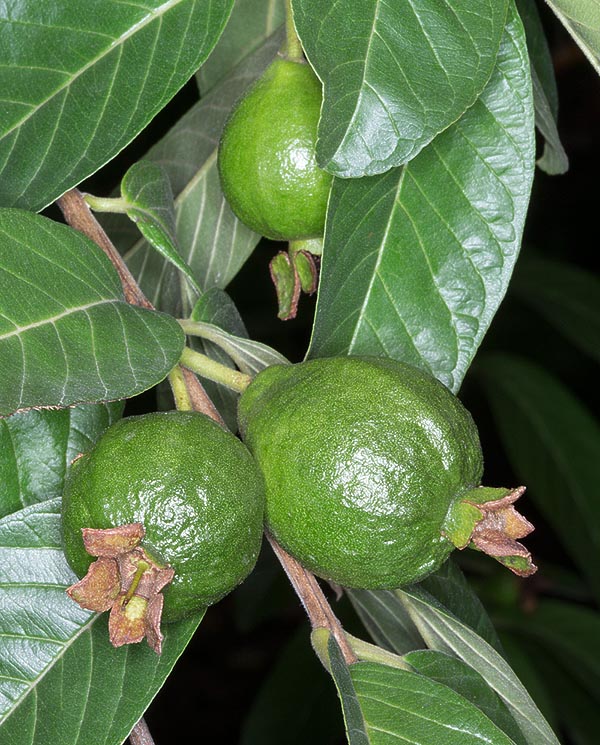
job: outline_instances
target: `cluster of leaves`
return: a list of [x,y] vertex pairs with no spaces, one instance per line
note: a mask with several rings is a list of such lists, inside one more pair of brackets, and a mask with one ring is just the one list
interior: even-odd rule
[[[221,195],[216,168],[217,141],[229,109],[281,47],[285,4],[276,0],[129,0],[74,2],[14,2],[0,7],[2,85],[0,121],[0,380],[0,514],[0,739],[5,743],[119,744],[144,712],[202,620],[199,616],[167,628],[161,657],[142,647],[115,650],[108,644],[105,620],[76,607],[63,592],[74,579],[60,548],[60,500],[66,469],[122,411],[121,401],[158,385],[180,359],[186,338],[176,316],[192,319],[202,328],[202,352],[250,374],[284,358],[274,350],[249,340],[243,320],[225,290],[261,239],[236,220]],[[318,145],[319,163],[335,176],[329,203],[317,304],[308,356],[368,354],[397,358],[426,369],[457,392],[507,290],[519,250],[535,166],[535,124],[544,140],[538,167],[559,174],[568,166],[556,129],[557,98],[550,57],[533,0],[470,0],[464,3],[292,0],[295,25],[308,59],[325,85]],[[549,723],[584,745],[597,738],[600,617],[591,607],[600,598],[598,516],[592,493],[600,433],[597,422],[551,372],[507,353],[478,356],[471,375],[488,399],[509,459],[572,561],[573,571],[541,567],[556,598],[540,600],[527,615],[514,602],[493,606],[502,628],[501,641],[472,588],[453,562],[418,586],[390,592],[351,591],[347,594],[375,644],[354,640],[359,662],[348,667],[334,640],[316,631],[313,643],[337,685],[350,745],[405,739],[420,745],[482,743],[530,745],[558,743]],[[91,205],[124,213],[102,221],[155,310],[128,304],[111,261],[83,234],[38,213],[115,157],[196,72],[201,98],[123,177],[116,202],[90,199]],[[526,262],[515,276],[514,295],[585,353],[598,355],[597,282],[583,273],[540,257]],[[592,0],[559,0],[550,4],[596,68],[600,68],[600,16]],[[226,421],[234,427],[236,396],[221,385],[206,385]],[[286,729],[271,734],[272,741],[286,741]]]

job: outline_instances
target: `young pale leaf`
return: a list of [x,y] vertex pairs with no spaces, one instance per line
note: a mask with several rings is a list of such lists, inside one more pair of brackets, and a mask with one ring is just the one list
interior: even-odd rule
[[355,0],[343,3],[332,3],[327,0],[293,0],[294,21],[309,61],[324,84],[324,99],[316,154],[321,166],[337,176],[352,177],[377,174],[409,161],[438,134],[458,119],[477,99],[490,77],[498,51],[507,14],[508,0],[472,0],[467,4],[451,4],[425,0],[403,0],[393,3],[382,3],[377,0]]
[[598,73],[600,73],[600,5],[594,0],[547,0],[548,4],[571,35]]
[[600,362],[600,281],[597,276],[567,263],[555,261],[539,257],[535,258],[523,257],[514,278],[511,288],[522,301],[534,309],[549,323],[554,326],[572,343],[584,352]]
[[380,646],[401,655],[424,646],[424,642],[408,613],[393,592],[347,589],[346,592],[365,627],[375,642]]
[[351,180],[334,180],[325,235],[321,278],[310,357],[346,354],[372,354],[400,359],[431,372],[450,388],[456,391],[506,291],[518,252],[534,168],[534,123],[529,66],[522,24],[513,8],[509,18],[492,78],[480,98],[457,123],[440,135],[409,164],[380,176]]
[[109,260],[97,246],[79,232],[35,214],[14,209],[2,209],[0,213],[0,284],[3,290],[0,300],[0,378],[4,382],[0,394],[0,415],[35,406],[64,406],[84,402],[120,399],[138,394],[162,380],[179,360],[184,343],[183,331],[173,318],[124,302],[119,278]]
[[125,207],[128,217],[135,222],[146,241],[183,274],[197,292],[201,292],[190,268],[181,257],[177,247],[175,223],[175,211],[172,191],[168,176],[162,167],[148,161],[139,161],[128,170],[121,182],[121,194],[126,203]]
[[418,745],[514,745],[513,741],[496,726],[482,711],[451,689],[424,676],[374,662],[360,662],[347,667],[337,646],[331,636],[328,646],[330,667],[342,704],[349,745],[386,745],[404,741]]
[[217,44],[197,74],[199,88],[203,96],[223,79],[234,67],[248,56],[274,32],[285,21],[285,0],[237,0],[226,27]]
[[0,34],[2,38],[0,65],[3,69],[0,117],[0,205],[39,210],[101,167],[134,138],[183,85],[206,58],[219,37],[233,5],[233,0],[213,0],[204,3],[193,0],[92,0],[79,8],[70,3],[3,3],[0,7]]
[[508,455],[521,479],[528,487],[529,496],[560,537],[567,551],[586,577],[596,595],[600,599],[600,575],[598,565],[600,546],[600,505],[597,498],[597,488],[600,477],[597,454],[600,450],[600,428],[597,422],[581,403],[548,372],[534,364],[508,355],[488,355],[477,364],[477,379],[481,381],[488,398]]
[[262,343],[231,334],[215,325],[208,323],[199,322],[196,327],[203,339],[210,341],[224,351],[235,363],[242,372],[250,375],[254,375],[269,366],[290,364],[286,358],[274,349]]
[[512,716],[504,703],[488,685],[480,674],[460,659],[435,650],[421,650],[408,653],[404,658],[417,672],[450,688],[472,703],[479,709],[518,745],[526,745],[526,741]]
[[568,168],[568,160],[557,131],[558,95],[554,72],[553,63],[537,7],[534,0],[517,0],[517,7],[525,28],[530,59],[534,101],[536,126],[545,140],[543,153],[537,164],[544,171],[552,175],[564,173]]
[[561,745],[524,687],[503,657],[481,637],[446,610],[419,588],[403,590],[395,590],[398,597],[407,609],[413,621],[429,647],[458,657],[479,673],[490,687],[496,692],[505,703],[529,745]]
[[[281,43],[282,35],[277,32],[249,57],[244,59],[231,74],[181,118],[165,137],[146,154],[145,159],[160,164],[168,174],[175,197],[177,241],[180,253],[204,291],[212,287],[225,288],[250,255],[260,238],[234,216],[222,194],[217,168],[217,146],[226,117],[237,99],[273,59]],[[142,240],[132,231],[114,233],[109,229],[142,288],[155,307],[188,316],[196,298],[189,299],[182,292],[176,272]]]
[[89,404],[58,410],[32,410],[16,414],[6,419],[0,419],[0,518],[29,505],[59,497],[62,493],[67,467],[78,454],[87,451],[103,431],[121,416],[123,405],[122,401],[108,404]]
[[162,655],[157,655],[145,644],[114,649],[109,642],[105,619],[82,609],[66,595],[65,590],[75,579],[65,560],[61,545],[60,522],[60,500],[56,499],[31,506],[0,520],[0,742],[8,745],[120,745],[158,691],[201,620],[199,616],[164,628],[165,636]]

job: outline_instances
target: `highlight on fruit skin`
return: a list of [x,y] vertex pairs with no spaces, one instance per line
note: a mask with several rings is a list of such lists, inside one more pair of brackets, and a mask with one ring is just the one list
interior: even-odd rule
[[469,412],[449,390],[434,377],[402,362],[371,357],[343,357],[311,360],[291,366],[273,366],[261,372],[242,395],[239,406],[240,433],[262,469],[266,486],[266,528],[286,550],[317,575],[344,586],[368,589],[391,589],[419,581],[440,567],[455,548],[472,547],[486,552],[523,577],[536,571],[528,551],[518,541],[534,528],[512,506],[524,489],[482,488],[483,459],[477,430]]
[[144,637],[155,651],[160,652],[162,643],[161,622],[177,621],[218,601],[245,579],[256,563],[262,540],[265,484],[254,460],[241,440],[201,413],[172,411],[125,418],[110,427],[90,451],[74,460],[66,478],[62,510],[63,543],[68,563],[81,579],[68,590],[69,595],[83,607],[100,612],[110,610],[109,635],[114,646],[141,641]]

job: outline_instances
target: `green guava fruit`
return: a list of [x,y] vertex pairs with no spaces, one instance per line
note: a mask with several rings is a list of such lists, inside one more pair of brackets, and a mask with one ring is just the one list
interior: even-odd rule
[[332,177],[316,165],[315,147],[322,95],[320,82],[308,64],[278,57],[235,106],[224,127],[218,151],[218,165],[223,193],[236,216],[255,232],[272,239],[293,241],[320,237],[323,233],[327,203]]
[[313,360],[294,365],[269,367],[260,373],[241,396],[238,415],[241,435],[262,469],[266,485],[266,527],[276,540],[305,566],[319,576],[348,587],[372,589],[394,588],[418,581],[441,566],[455,547],[472,545],[495,556],[515,572],[525,575],[535,571],[528,551],[515,540],[534,529],[511,506],[524,489],[490,489],[479,486],[484,466],[478,433],[471,416],[458,399],[435,378],[411,366],[388,359],[345,357]]
[[[110,427],[91,451],[75,459],[68,474],[63,497],[62,520],[65,555],[71,567],[82,580],[71,595],[85,607],[117,613],[113,603],[118,597],[127,605],[136,594],[146,601],[164,602],[163,620],[176,621],[217,601],[238,585],[253,569],[261,546],[264,508],[264,482],[254,460],[241,440],[201,413],[172,411],[125,418]],[[130,607],[137,623],[143,624]]]

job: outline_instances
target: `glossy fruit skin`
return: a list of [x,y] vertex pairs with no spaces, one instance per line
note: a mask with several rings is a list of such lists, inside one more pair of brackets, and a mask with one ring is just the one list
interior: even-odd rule
[[434,378],[410,366],[389,359],[346,357],[314,360],[290,366],[271,366],[259,374],[240,399],[239,422],[243,439],[261,466],[266,482],[266,526],[282,546],[317,575],[349,587],[372,589],[398,587],[420,580],[439,567],[455,547],[441,532],[450,505],[469,489],[479,485],[483,466],[478,434],[470,414],[450,391]]
[[200,413],[172,411],[125,418],[110,427],[91,451],[72,463],[65,486],[62,517],[64,546],[67,560],[77,575],[83,577],[93,559],[84,549],[81,534],[82,527],[107,528],[135,522],[142,522],[147,533],[142,545],[149,553],[175,570],[175,579],[164,590],[163,621],[174,621],[215,602],[228,593],[246,577],[255,565],[262,539],[264,500],[264,483],[252,457],[241,441],[209,418]]
[[255,232],[275,240],[299,240],[319,237],[323,234],[326,208],[332,176],[317,167],[315,152],[318,122],[322,97],[321,84],[308,64],[277,58],[234,108],[224,127],[219,148],[218,161],[222,190],[235,215]]

